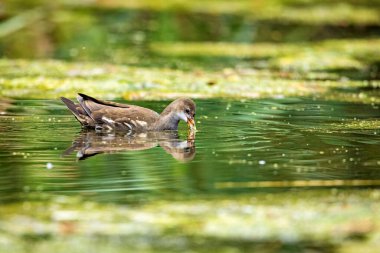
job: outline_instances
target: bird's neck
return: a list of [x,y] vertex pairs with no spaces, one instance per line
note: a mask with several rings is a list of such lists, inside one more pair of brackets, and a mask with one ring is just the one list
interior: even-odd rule
[[158,119],[154,125],[154,130],[159,130],[157,131],[164,130],[177,130],[180,119],[176,112],[167,112],[164,110],[163,114],[162,112]]

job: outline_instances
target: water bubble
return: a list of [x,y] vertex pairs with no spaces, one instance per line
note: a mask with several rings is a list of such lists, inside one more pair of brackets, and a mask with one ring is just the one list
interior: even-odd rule
[[265,165],[266,163],[266,161],[264,160],[260,160],[258,163],[261,165]]
[[54,167],[52,163],[48,162],[46,165],[46,168],[50,170],[51,169]]

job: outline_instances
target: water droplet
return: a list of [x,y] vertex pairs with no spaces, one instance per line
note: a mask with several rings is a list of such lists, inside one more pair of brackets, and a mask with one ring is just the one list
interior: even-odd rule
[[54,167],[52,163],[48,162],[46,165],[46,168],[50,170],[51,169]]

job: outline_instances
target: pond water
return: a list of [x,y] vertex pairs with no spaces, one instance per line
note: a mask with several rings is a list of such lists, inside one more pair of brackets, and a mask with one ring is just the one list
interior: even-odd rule
[[[179,138],[172,133],[157,135],[126,136],[122,134],[97,134],[93,132],[81,132],[80,126],[61,102],[53,100],[17,100],[4,102],[0,119],[0,140],[1,181],[0,199],[1,203],[20,202],[41,195],[74,195],[99,202],[128,203],[176,198],[219,195],[236,195],[248,193],[316,188],[338,188],[376,187],[380,185],[379,132],[377,119],[379,114],[378,107],[371,105],[293,98],[249,101],[215,100],[197,100],[197,132],[194,139],[187,140],[186,124],[180,123]],[[145,101],[133,103],[160,111],[167,105],[168,101]]]

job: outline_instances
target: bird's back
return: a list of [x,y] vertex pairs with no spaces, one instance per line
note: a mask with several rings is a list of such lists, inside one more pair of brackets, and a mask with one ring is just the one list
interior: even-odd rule
[[78,99],[79,104],[75,104],[70,100],[63,98],[62,99],[81,124],[87,127],[94,127],[97,129],[114,129],[137,132],[146,130],[158,120],[159,114],[147,108],[133,105],[129,105],[106,101],[93,98],[84,94],[79,94]]

